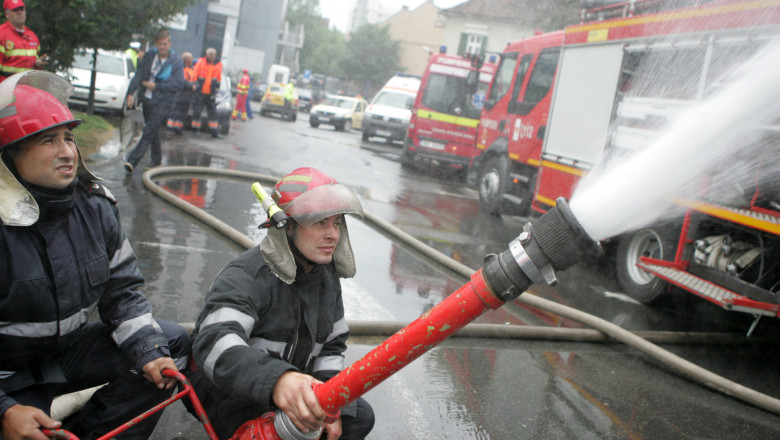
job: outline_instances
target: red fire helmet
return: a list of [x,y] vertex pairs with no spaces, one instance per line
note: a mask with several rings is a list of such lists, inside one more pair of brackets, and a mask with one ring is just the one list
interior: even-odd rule
[[67,80],[49,72],[32,70],[16,74],[0,83],[0,150],[10,145],[48,129],[62,125],[67,125],[72,129],[79,125],[82,121],[73,117],[66,104],[68,96],[72,93],[73,87]]
[[344,185],[340,184],[332,177],[318,170],[308,167],[303,167],[295,170],[285,176],[276,183],[272,197],[284,212],[303,226],[309,226],[325,218],[338,214],[355,214],[363,217],[362,205],[354,192]]

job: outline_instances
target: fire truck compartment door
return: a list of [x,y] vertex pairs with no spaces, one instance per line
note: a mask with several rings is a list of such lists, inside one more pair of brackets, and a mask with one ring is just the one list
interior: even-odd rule
[[564,48],[556,82],[544,149],[545,153],[564,157],[579,162],[595,163],[600,157],[606,143],[623,56],[623,46],[619,44]]

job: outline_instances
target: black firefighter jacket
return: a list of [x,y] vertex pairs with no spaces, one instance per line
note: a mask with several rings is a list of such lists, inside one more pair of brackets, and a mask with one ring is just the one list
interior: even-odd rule
[[[344,315],[340,283],[332,265],[318,265],[308,274],[299,269],[291,286],[279,280],[270,270],[256,246],[230,263],[219,273],[210,289],[193,335],[193,355],[199,370],[195,375],[193,383],[212,421],[218,420],[214,425],[231,426],[231,431],[253,417],[245,415],[255,411],[269,411],[274,409],[272,403],[272,389],[278,378],[286,371],[300,371],[325,381],[344,368],[344,353],[349,332]],[[202,389],[204,384],[203,373],[220,390],[215,393]],[[354,404],[342,409],[342,414],[354,416]]]
[[[0,379],[13,380],[17,389],[39,382],[48,383],[64,381],[64,376],[54,358],[73,341],[77,339],[91,312],[97,307],[101,319],[115,328],[111,336],[139,372],[150,360],[169,355],[166,338],[152,318],[152,306],[138,288],[144,283],[134,253],[122,230],[114,199],[105,188],[94,182],[80,183],[75,187],[72,200],[65,200],[65,209],[53,218],[44,216],[31,226],[8,226],[0,223],[0,354]],[[0,415],[16,402],[0,388]],[[28,376],[32,381],[28,385],[19,380]]]

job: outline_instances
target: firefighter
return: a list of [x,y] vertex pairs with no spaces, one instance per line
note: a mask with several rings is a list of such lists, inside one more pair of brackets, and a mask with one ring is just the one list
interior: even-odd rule
[[[53,397],[108,383],[93,395],[71,430],[84,440],[107,432],[169,397],[176,380],[161,376],[162,370],[184,368],[191,341],[186,331],[176,324],[153,319],[151,306],[140,290],[144,282],[134,253],[122,229],[115,198],[85,166],[71,131],[82,122],[72,116],[65,103],[73,88],[66,80],[50,72],[30,71],[13,75],[0,84],[0,176],[3,202],[0,206],[0,294],[0,439],[46,439],[40,428],[60,428],[61,423],[48,417]],[[145,439],[151,434],[160,414],[124,433],[116,439]],[[89,321],[92,310],[98,311],[100,321]]]
[[184,83],[181,90],[176,93],[173,106],[167,124],[167,129],[172,132],[178,135],[182,134],[184,126],[184,121],[191,108],[193,101],[196,96],[197,84],[197,79],[193,67],[193,54],[185,51],[182,55]]
[[22,0],[4,0],[3,5],[7,21],[0,26],[0,82],[13,74],[32,69],[42,69],[46,64],[49,57],[45,54],[39,57],[40,44],[38,38],[34,32],[26,26],[26,7]]
[[238,119],[239,113],[242,121],[246,121],[248,117],[246,108],[250,85],[250,79],[247,68],[242,70],[242,76],[237,86],[237,93],[236,104],[231,117],[234,120]]
[[193,104],[192,129],[197,136],[201,131],[201,115],[203,106],[206,105],[209,132],[213,138],[221,138],[218,132],[219,123],[217,118],[216,101],[216,97],[221,79],[223,64],[216,60],[217,52],[215,48],[207,48],[205,58],[201,57],[196,63],[194,69],[197,80],[198,89]]
[[[312,392],[312,384],[327,380],[344,368],[344,353],[349,332],[345,318],[339,278],[349,278],[355,275],[355,262],[347,231],[345,214],[362,215],[362,207],[355,194],[326,174],[312,168],[298,168],[278,181],[271,197],[289,217],[286,228],[270,228],[262,242],[230,263],[219,273],[208,293],[194,331],[193,350],[195,365],[190,378],[220,438],[229,438],[243,424],[271,411],[282,410],[302,432],[314,431],[324,425],[330,439],[361,439],[369,433],[374,423],[373,410],[365,400],[359,399],[342,409],[340,418],[331,424],[324,424],[325,415]],[[260,226],[270,227],[270,220]]]

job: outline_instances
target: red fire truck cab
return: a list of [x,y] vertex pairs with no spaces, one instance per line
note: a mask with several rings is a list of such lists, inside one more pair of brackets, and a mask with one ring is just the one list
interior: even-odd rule
[[488,93],[481,117],[476,145],[479,154],[468,171],[467,182],[478,188],[481,208],[492,213],[507,213],[524,214],[530,206],[549,112],[551,91],[558,63],[564,31],[557,31],[552,33],[537,35],[508,45],[502,53],[498,68]]
[[492,79],[496,67],[494,63],[485,62],[480,66],[476,90],[469,90],[467,79],[476,68],[476,60],[463,57],[440,53],[432,54],[422,78],[420,87],[412,111],[412,115],[401,157],[401,162],[404,167],[409,167],[418,162],[424,162],[436,166],[448,167],[459,170],[470,167],[473,158],[479,151],[474,148],[477,127],[487,88]]

